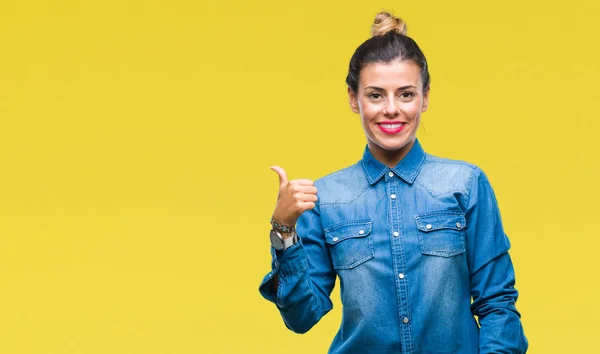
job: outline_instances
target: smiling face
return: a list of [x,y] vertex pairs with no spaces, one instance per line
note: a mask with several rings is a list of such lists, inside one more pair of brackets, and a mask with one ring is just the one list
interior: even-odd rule
[[394,61],[390,63],[375,62],[367,65],[361,69],[357,93],[348,88],[351,109],[360,115],[370,151],[376,159],[390,167],[395,166],[411,149],[416,138],[416,134],[420,121],[421,113],[426,111],[428,106],[429,90],[423,91],[419,66],[411,61]]

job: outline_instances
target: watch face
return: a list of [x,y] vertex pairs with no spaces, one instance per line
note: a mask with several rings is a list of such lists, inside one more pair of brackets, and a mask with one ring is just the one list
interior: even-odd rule
[[271,230],[270,234],[270,238],[272,246],[277,250],[282,250],[284,247],[284,242],[282,237],[277,231],[273,230]]

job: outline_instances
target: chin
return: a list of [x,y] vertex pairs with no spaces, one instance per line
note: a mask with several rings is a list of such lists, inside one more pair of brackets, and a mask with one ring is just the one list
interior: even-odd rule
[[386,142],[382,141],[376,142],[377,145],[383,149],[388,151],[392,151],[401,150],[414,141],[414,139],[401,139],[403,140],[390,141]]

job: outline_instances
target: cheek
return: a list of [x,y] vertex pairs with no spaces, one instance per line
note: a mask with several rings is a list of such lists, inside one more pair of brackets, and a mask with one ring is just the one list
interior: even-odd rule
[[371,120],[375,118],[376,118],[379,113],[380,110],[378,106],[371,103],[363,103],[361,106],[361,117],[365,120]]
[[405,114],[407,116],[411,119],[416,119],[420,116],[421,110],[421,106],[420,102],[414,102],[416,103],[409,105],[411,106],[406,107]]

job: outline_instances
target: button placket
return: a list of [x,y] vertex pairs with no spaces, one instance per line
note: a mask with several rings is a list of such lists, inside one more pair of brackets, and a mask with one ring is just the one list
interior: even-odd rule
[[[397,276],[396,281],[397,298],[398,308],[396,313],[397,317],[402,325],[401,336],[405,341],[411,341],[411,335],[408,315],[411,311],[408,305],[408,280],[405,273],[405,258],[403,240],[400,236],[402,215],[402,209],[400,206],[399,196],[404,186],[399,178],[390,179],[387,188],[387,195],[389,195],[388,204],[390,209],[389,216],[389,232],[393,235],[392,242],[393,266]],[[388,177],[392,176],[388,172]]]

